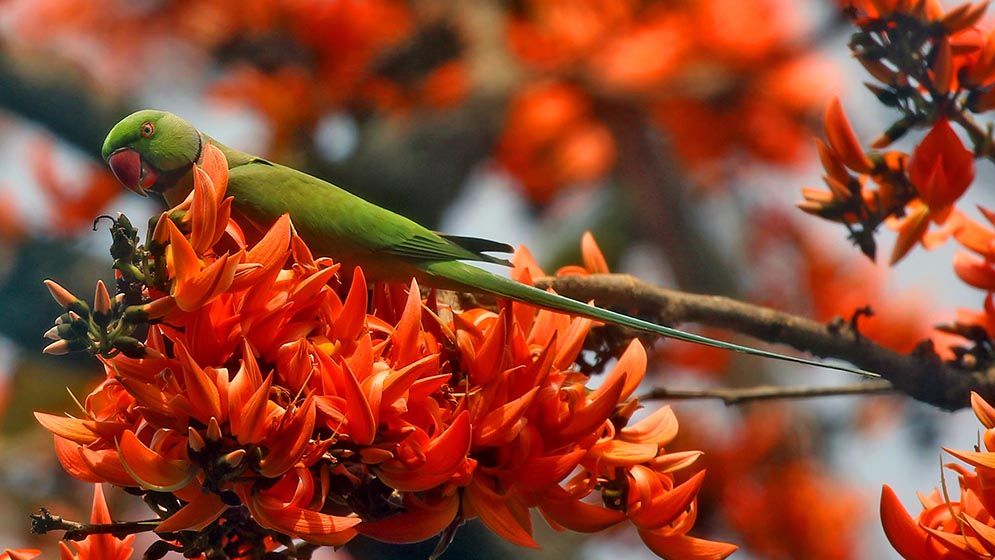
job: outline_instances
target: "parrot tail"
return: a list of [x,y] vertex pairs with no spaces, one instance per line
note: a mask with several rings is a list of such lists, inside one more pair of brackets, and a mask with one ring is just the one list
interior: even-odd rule
[[431,275],[466,286],[469,290],[483,292],[538,306],[549,310],[558,311],[665,337],[760,357],[839,371],[871,378],[881,378],[880,374],[862,369],[807,359],[723,341],[665,326],[617,312],[591,305],[494,274],[480,268],[456,261],[429,263],[423,269]]

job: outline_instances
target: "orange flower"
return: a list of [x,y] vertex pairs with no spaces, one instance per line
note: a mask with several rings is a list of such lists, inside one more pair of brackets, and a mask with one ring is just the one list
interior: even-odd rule
[[909,162],[909,178],[915,186],[934,219],[939,223],[943,222],[949,214],[955,201],[960,198],[973,181],[975,173],[973,153],[965,148],[947,120],[940,118],[915,149]]
[[498,160],[518,178],[529,197],[537,203],[548,202],[560,187],[597,179],[608,171],[613,163],[615,155],[614,142],[606,127],[591,116],[591,101],[580,88],[557,82],[535,84],[519,94],[512,102],[497,150]]
[[859,173],[869,173],[873,168],[873,164],[864,152],[843,110],[838,98],[834,98],[827,108],[824,120],[826,133],[829,145],[833,152],[842,162],[847,167]]
[[41,555],[41,551],[37,549],[25,549],[4,549],[0,554],[0,560],[32,560],[39,557]]
[[[130,560],[134,549],[132,545],[135,539],[135,535],[128,535],[121,540],[110,534],[91,534],[81,541],[72,542],[71,546],[64,541],[59,543],[62,560]],[[95,484],[93,501],[90,522],[94,524],[107,524],[113,522],[103,495],[102,484]]]
[[[702,461],[708,469],[708,478],[701,494],[702,511],[735,533],[747,553],[756,558],[802,558],[841,560],[859,557],[859,540],[862,529],[864,501],[860,492],[843,481],[835,480],[822,465],[805,436],[809,429],[805,416],[790,408],[771,404],[748,410],[732,423],[729,437],[705,453]],[[683,418],[687,428],[682,429],[679,440],[696,440],[705,435],[708,417],[692,423]],[[826,526],[834,527],[832,532],[823,531]]]
[[[144,309],[171,296],[176,305],[160,309],[139,354],[101,353],[108,378],[84,401],[84,417],[72,418],[36,413],[39,422],[55,435],[57,454],[65,469],[76,478],[128,487],[157,506],[158,532],[173,535],[186,555],[199,553],[196,531],[222,532],[237,540],[239,528],[264,529],[319,545],[340,546],[361,532],[391,542],[423,540],[473,516],[511,543],[534,547],[529,510],[540,509],[556,527],[595,532],[630,519],[648,546],[662,556],[704,550],[716,558],[728,556],[736,547],[690,537],[703,471],[678,485],[673,472],[690,467],[701,453],[669,451],[678,423],[670,408],[659,409],[638,422],[628,422],[640,405],[632,396],[647,369],[643,345],[634,340],[596,390],[588,387],[589,377],[574,368],[593,322],[514,303],[491,309],[442,310],[434,297],[424,298],[417,284],[374,284],[371,298],[363,271],[357,267],[347,285],[330,258],[315,258],[284,215],[251,247],[247,247],[227,211],[224,156],[209,149],[196,172],[194,193],[162,217],[152,237],[166,247],[162,254],[149,253],[151,271],[165,267],[165,278],[143,287]],[[606,272],[605,259],[589,234],[583,241],[585,271]],[[525,251],[515,255],[515,276],[524,281],[543,273]],[[53,283],[49,289],[64,306],[83,304]],[[245,554],[265,550],[265,543],[246,543]],[[102,294],[94,308],[106,308],[109,294]]]
[[689,23],[686,16],[670,7],[659,6],[655,9],[647,8],[625,33],[617,33],[599,47],[598,52],[588,61],[588,71],[597,83],[608,90],[651,93],[673,79],[683,66],[692,46],[687,33]]
[[888,485],[883,485],[881,501],[881,521],[888,540],[903,557],[909,559],[956,558],[989,558],[995,548],[995,518],[992,513],[995,502],[991,489],[995,473],[995,410],[977,394],[972,393],[971,404],[976,416],[986,429],[983,433],[984,451],[960,451],[943,448],[949,454],[974,467],[973,472],[958,464],[947,464],[946,468],[957,473],[961,495],[958,501],[950,500],[945,482],[943,492],[935,490],[927,496],[919,495],[923,510],[914,519],[909,515],[892,489]]

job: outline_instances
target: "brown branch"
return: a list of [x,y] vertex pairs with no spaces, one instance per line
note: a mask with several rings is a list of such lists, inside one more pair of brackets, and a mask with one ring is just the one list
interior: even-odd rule
[[987,130],[978,124],[971,116],[967,114],[966,109],[951,111],[950,118],[959,124],[968,134],[974,146],[974,151],[977,156],[986,158],[995,162],[995,144],[993,142],[991,129]]
[[839,359],[878,373],[898,390],[918,400],[946,410],[955,410],[968,406],[970,391],[976,391],[987,399],[995,398],[995,368],[987,370],[966,370],[940,360],[927,340],[911,355],[900,354],[869,341],[847,325],[834,323],[827,325],[809,319],[724,297],[695,294],[651,286],[629,275],[617,274],[541,278],[535,285],[542,288],[552,288],[563,295],[584,301],[594,300],[598,305],[656,315],[663,324],[696,323],[742,334],[767,342],[786,345],[821,358]]
[[654,388],[639,397],[640,400],[681,400],[714,399],[721,400],[728,406],[743,404],[754,401],[857,395],[868,395],[894,393],[898,390],[888,381],[870,381],[832,387],[805,387],[761,386],[742,388],[678,389],[670,389],[663,387]]
[[80,541],[90,535],[99,534],[109,534],[121,539],[128,535],[153,531],[162,521],[161,519],[129,522],[120,522],[101,524],[87,524],[66,520],[59,516],[53,514],[45,508],[40,508],[40,513],[31,514],[31,534],[45,534],[51,531],[65,531],[63,539],[73,541]]

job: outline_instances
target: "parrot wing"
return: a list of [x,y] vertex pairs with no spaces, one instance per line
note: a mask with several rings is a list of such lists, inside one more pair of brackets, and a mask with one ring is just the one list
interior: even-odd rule
[[251,220],[260,224],[268,224],[288,210],[295,226],[320,247],[332,254],[354,254],[357,249],[365,250],[372,256],[385,256],[413,263],[449,261],[472,261],[511,265],[507,260],[484,254],[488,252],[512,252],[512,247],[503,243],[471,237],[440,235],[407,218],[364,200],[330,183],[288,167],[254,158],[230,168],[228,192],[235,197],[235,206]]

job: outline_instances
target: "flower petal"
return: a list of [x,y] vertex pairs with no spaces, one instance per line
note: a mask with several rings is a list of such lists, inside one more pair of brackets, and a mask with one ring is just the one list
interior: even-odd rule
[[619,436],[622,440],[635,443],[652,443],[661,447],[668,445],[678,433],[678,424],[677,419],[670,406],[664,406],[635,424],[627,426],[620,431]]
[[895,493],[888,485],[883,485],[880,506],[880,512],[881,520],[885,534],[894,549],[906,560],[929,560],[935,557],[927,543],[928,535],[907,512]]
[[458,495],[454,493],[444,497],[437,503],[429,504],[420,499],[413,493],[404,493],[405,512],[381,520],[366,522],[356,527],[361,534],[383,542],[399,544],[419,542],[437,535],[447,528],[454,520],[459,510],[460,501]]
[[666,535],[645,530],[639,530],[639,536],[650,550],[662,558],[688,560],[720,560],[728,557],[738,550],[738,546],[732,544],[706,540],[684,535]]
[[515,545],[532,548],[540,547],[531,536],[532,528],[527,517],[527,512],[524,520],[511,509],[515,506],[512,502],[513,496],[508,497],[498,494],[480,477],[475,477],[471,483],[464,491],[464,501],[468,503],[473,513],[477,515],[484,524],[496,534]]
[[624,512],[586,503],[578,500],[558,486],[552,486],[542,497],[539,502],[539,506],[543,514],[556,523],[572,531],[587,533],[600,532],[625,520],[626,516]]
[[443,433],[434,438],[425,450],[426,462],[416,469],[410,469],[396,461],[389,461],[382,464],[377,473],[384,483],[399,491],[406,492],[426,491],[445,482],[454,475],[466,458],[471,442],[471,429],[468,412],[464,410]]
[[99,439],[99,435],[94,431],[95,423],[92,421],[53,415],[39,412],[35,412],[34,415],[38,422],[46,429],[56,435],[83,445],[93,443]]
[[194,499],[189,502],[175,513],[156,526],[155,531],[159,533],[166,533],[187,530],[199,531],[216,520],[229,506],[225,504],[217,494],[202,492]]
[[186,486],[194,477],[196,471],[190,463],[181,460],[167,459],[141,442],[130,429],[123,433],[119,443],[118,451],[121,463],[134,480],[147,489],[163,492],[170,492]]

